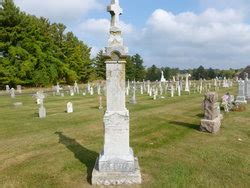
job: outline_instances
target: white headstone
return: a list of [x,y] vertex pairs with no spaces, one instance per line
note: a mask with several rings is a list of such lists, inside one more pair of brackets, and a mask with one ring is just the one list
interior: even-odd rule
[[39,118],[45,118],[46,116],[46,110],[44,106],[42,104],[39,108]]
[[67,105],[67,113],[73,113],[73,104],[70,102],[68,102]]
[[17,85],[17,91],[20,95],[22,92],[21,85]]
[[9,93],[10,91],[10,86],[8,85],[6,85],[6,93]]
[[11,98],[15,98],[15,89],[13,88],[10,89],[10,94]]

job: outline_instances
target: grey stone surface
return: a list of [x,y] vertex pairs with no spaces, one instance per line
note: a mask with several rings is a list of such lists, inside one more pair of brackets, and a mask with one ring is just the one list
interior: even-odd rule
[[41,118],[41,119],[46,117],[46,110],[44,106],[42,105],[39,109],[39,118]]
[[250,100],[250,80],[246,79],[245,84],[245,92],[246,100]]
[[[104,54],[107,58],[106,62],[106,87],[107,109],[103,119],[104,123],[104,145],[103,150],[96,162],[96,165],[92,174],[92,184],[97,185],[115,185],[128,184],[141,183],[141,178],[140,171],[137,159],[134,156],[133,151],[130,147],[129,142],[129,112],[125,105],[126,100],[125,95],[126,91],[125,76],[125,67],[126,61],[124,60],[127,55],[127,48],[123,46],[123,41],[119,24],[119,15],[123,13],[118,0],[112,0],[110,6],[107,7],[111,15],[111,24],[109,42]],[[134,93],[136,88],[134,84]]]
[[15,98],[15,89],[13,88],[11,88],[9,92],[10,92],[10,94],[11,98]]
[[204,119],[201,120],[200,126],[200,130],[206,132],[212,133],[216,133],[220,130],[221,122],[222,116],[221,118],[219,106],[217,102],[218,98],[218,97],[217,93],[213,92],[209,92],[205,94],[205,95],[203,103],[204,113]]
[[216,93],[210,92],[206,94],[205,93],[205,98],[203,102],[204,110],[204,119],[211,120],[212,120],[218,117],[219,116],[218,112],[218,108],[219,104],[217,103],[218,97],[218,95]]
[[221,122],[221,118],[220,116],[212,120],[210,120],[202,119],[201,122],[200,130],[206,132],[212,133],[216,133],[220,130]]
[[239,104],[245,104],[247,103],[245,93],[245,82],[243,80],[239,80],[238,85],[239,83],[238,90],[238,94],[235,102]]
[[92,173],[92,184],[95,185],[107,185],[105,186],[112,185],[122,185],[137,184],[141,184],[141,175],[139,166],[137,158],[135,158],[134,161],[135,162],[134,167],[131,171],[99,171],[98,169],[99,165],[98,164],[99,160],[97,158],[96,162],[95,167]]

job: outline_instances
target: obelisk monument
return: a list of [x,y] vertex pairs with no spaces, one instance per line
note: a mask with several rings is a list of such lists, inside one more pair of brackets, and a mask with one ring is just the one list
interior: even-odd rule
[[128,54],[128,49],[124,46],[121,29],[119,23],[119,17],[123,11],[119,4],[119,0],[112,0],[107,9],[111,16],[110,34],[109,36],[108,47],[105,48],[104,56],[106,57],[106,67],[107,101],[107,109],[104,116],[104,148],[97,160],[92,174],[92,185],[110,185],[133,184],[141,184],[141,175],[137,158],[134,157],[133,151],[129,144],[129,112],[126,108],[125,103],[125,70],[126,58]]

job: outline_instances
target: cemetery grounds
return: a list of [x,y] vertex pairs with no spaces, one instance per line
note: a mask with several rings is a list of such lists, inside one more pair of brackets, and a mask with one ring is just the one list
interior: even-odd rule
[[[224,118],[220,132],[216,135],[200,132],[198,127],[203,115],[201,103],[203,99],[203,94],[195,94],[172,97],[168,96],[164,99],[158,99],[154,101],[147,95],[137,95],[137,105],[127,103],[127,107],[130,111],[130,144],[139,160],[143,181],[142,185],[132,187],[250,187],[250,105],[248,104],[245,112],[231,112],[227,114],[223,113]],[[72,97],[68,95],[64,97],[49,95],[45,100],[44,105],[48,111],[46,119],[38,119],[38,106],[29,93],[33,90],[24,90],[22,95],[17,95],[15,99],[11,99],[10,96],[0,96],[0,187],[91,187],[91,173],[97,158],[103,146],[103,127],[102,122],[104,110],[98,110],[98,95],[90,96],[76,95]],[[65,111],[67,102],[72,102],[74,106],[74,113],[68,115]],[[237,87],[229,88],[230,93],[236,95]],[[23,102],[23,106],[14,107],[13,102]],[[229,89],[220,89],[220,97]]]

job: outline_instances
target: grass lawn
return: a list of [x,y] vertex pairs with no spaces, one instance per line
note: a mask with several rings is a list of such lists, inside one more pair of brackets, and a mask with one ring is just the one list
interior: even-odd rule
[[[145,95],[137,97],[137,105],[127,104],[130,114],[130,127],[131,145],[136,156],[138,157],[143,179],[142,185],[137,187],[244,187],[250,187],[250,104],[245,112],[232,112],[225,114],[220,133],[216,135],[199,132],[199,123],[202,116],[201,103],[204,95],[192,94],[179,97],[160,99],[154,101]],[[45,100],[45,106],[47,110],[47,119],[38,119],[38,106],[29,94],[12,99],[8,96],[0,96],[0,187],[56,187],[60,188],[67,187],[91,187],[90,176],[96,159],[103,146],[103,131],[102,120],[104,112],[98,109],[98,96],[74,96],[56,97],[48,96]],[[73,102],[75,112],[71,114],[65,114],[66,105],[69,101]],[[12,103],[22,101],[24,106],[16,107]],[[231,92],[235,94],[237,89],[233,88]],[[221,95],[227,90],[220,90]]]

